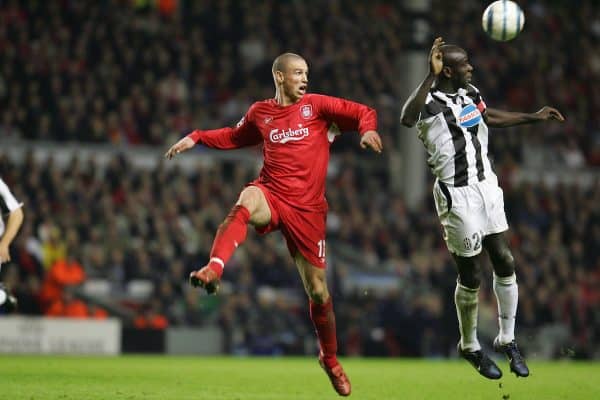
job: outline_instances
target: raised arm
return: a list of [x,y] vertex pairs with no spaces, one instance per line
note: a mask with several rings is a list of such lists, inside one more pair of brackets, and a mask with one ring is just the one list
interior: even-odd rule
[[439,37],[435,39],[430,52],[429,59],[429,72],[427,76],[409,97],[403,106],[401,116],[401,123],[406,126],[411,127],[415,125],[418,120],[419,115],[425,104],[427,95],[436,79],[441,72],[443,67],[442,54],[440,48],[444,43],[442,38]]
[[493,127],[508,127],[517,125],[537,122],[549,120],[556,120],[564,123],[565,119],[559,111],[552,107],[546,106],[534,113],[526,113],[505,111],[492,108],[487,108],[485,113],[484,118],[488,126]]
[[249,117],[251,111],[249,111],[243,119],[234,127],[229,127],[211,130],[195,130],[170,147],[168,151],[164,154],[168,160],[180,153],[191,149],[197,142],[211,148],[226,150],[250,146],[260,144],[263,139],[261,134]]

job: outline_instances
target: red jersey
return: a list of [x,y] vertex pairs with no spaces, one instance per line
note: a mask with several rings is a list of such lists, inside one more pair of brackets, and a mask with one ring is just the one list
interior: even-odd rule
[[236,127],[211,130],[196,130],[187,135],[196,142],[211,148],[222,149],[234,149],[263,143],[264,165],[256,182],[264,186],[283,201],[297,208],[309,210],[322,210],[326,208],[325,193],[325,183],[329,158],[330,145],[341,131],[358,131],[361,135],[368,130],[377,130],[377,116],[375,110],[365,105],[339,98],[315,94],[305,94],[297,103],[287,106],[281,106],[273,99],[256,102],[252,105]]

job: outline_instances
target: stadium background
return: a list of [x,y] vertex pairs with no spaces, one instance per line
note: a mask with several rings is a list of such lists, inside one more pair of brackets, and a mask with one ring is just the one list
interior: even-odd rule
[[[510,43],[491,42],[479,29],[484,4],[478,1],[433,1],[428,5],[375,1],[170,1],[0,1],[0,174],[25,206],[25,223],[12,248],[13,263],[3,267],[3,279],[20,300],[19,315],[97,319],[118,316],[123,326],[123,351],[164,351],[164,336],[174,327],[216,333],[212,350],[230,354],[315,354],[315,342],[301,285],[279,233],[262,238],[252,232],[226,269],[223,293],[213,298],[187,287],[186,276],[206,260],[214,232],[245,182],[255,177],[261,161],[259,150],[216,153],[202,148],[169,164],[160,155],[177,139],[195,127],[210,128],[234,124],[253,101],[273,96],[270,68],[273,57],[284,51],[295,51],[307,58],[311,70],[309,90],[353,99],[376,107],[386,151],[381,157],[359,151],[356,135],[348,134],[334,145],[328,184],[329,215],[328,222],[329,270],[342,355],[454,357],[458,333],[453,301],[455,271],[444,245],[430,194],[431,178],[423,163],[405,165],[410,156],[404,137],[415,134],[399,127],[399,110],[408,92],[425,73],[426,62],[415,75],[405,71],[404,56],[426,53],[435,34],[468,50],[474,68],[474,81],[490,107],[531,112],[546,104],[555,106],[568,118],[565,124],[543,124],[492,131],[491,151],[504,193],[520,287],[517,334],[526,355],[547,358],[600,358],[600,190],[598,168],[600,164],[600,54],[594,47],[600,37],[600,10],[594,1],[521,1],[527,18],[523,35]],[[480,316],[481,337],[488,345],[496,332],[496,310],[489,269],[481,293]],[[59,279],[59,292],[49,281]]]

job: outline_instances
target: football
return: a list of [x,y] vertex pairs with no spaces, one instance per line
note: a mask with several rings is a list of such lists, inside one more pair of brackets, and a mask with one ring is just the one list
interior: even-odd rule
[[525,18],[523,11],[515,2],[508,0],[499,0],[490,4],[485,10],[482,17],[482,23],[483,29],[493,40],[500,41],[508,41],[513,39],[520,33],[524,26]]

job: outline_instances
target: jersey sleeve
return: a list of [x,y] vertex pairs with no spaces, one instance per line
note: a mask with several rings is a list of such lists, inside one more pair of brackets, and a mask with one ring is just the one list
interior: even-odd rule
[[2,179],[0,179],[0,212],[3,214],[9,214],[21,207],[22,207],[23,203],[18,202],[8,187]]
[[417,128],[421,128],[431,122],[436,115],[443,113],[442,107],[436,99],[429,92],[426,98],[425,103],[419,114],[417,118]]
[[467,95],[472,98],[473,102],[482,115],[484,114],[487,108],[486,104],[481,95],[478,89],[474,86],[470,84],[469,85],[469,90],[467,91]]
[[207,147],[224,150],[234,149],[238,148],[251,146],[260,144],[263,140],[261,133],[257,128],[254,122],[254,106],[252,106],[241,120],[237,123],[235,127],[228,127],[210,130],[195,130],[188,135],[195,143],[199,143]]
[[324,117],[337,125],[340,131],[358,131],[361,135],[368,131],[377,129],[377,114],[375,110],[363,104],[339,98],[322,95],[314,95],[317,101],[315,101],[319,108],[318,112]]

